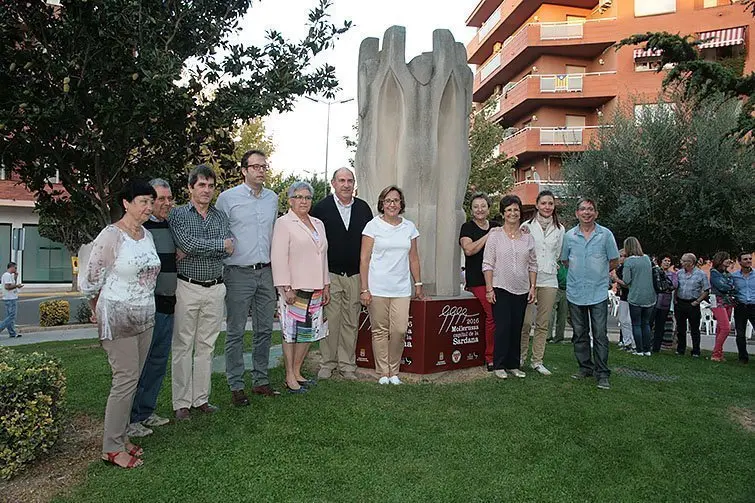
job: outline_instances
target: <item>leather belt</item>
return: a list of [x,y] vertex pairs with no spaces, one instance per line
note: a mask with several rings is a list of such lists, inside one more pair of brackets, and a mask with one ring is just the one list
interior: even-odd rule
[[272,264],[268,263],[256,263],[258,264],[254,264],[246,267],[253,269],[251,270],[257,270],[262,269],[268,267]]
[[224,279],[221,277],[212,280],[204,281],[196,280],[188,277],[178,273],[177,278],[186,282],[208,288],[215,285],[222,284]]

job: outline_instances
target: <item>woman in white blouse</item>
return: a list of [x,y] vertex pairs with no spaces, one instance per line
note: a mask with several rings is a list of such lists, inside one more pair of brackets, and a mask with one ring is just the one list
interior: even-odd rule
[[155,313],[154,290],[161,264],[151,234],[142,225],[150,217],[156,192],[147,181],[133,180],[126,183],[118,197],[125,211],[123,217],[117,222],[106,227],[95,240],[84,272],[79,278],[80,289],[88,297],[93,314],[92,319],[98,324],[99,336],[112,370],[112,384],[106,407],[103,442],[102,460],[123,468],[133,468],[142,464],[141,457],[144,450],[130,442],[126,434],[131,409],[139,378],[150,347]]
[[535,298],[535,304],[529,304],[526,312],[521,334],[521,351],[520,362],[523,366],[528,356],[531,326],[536,313],[534,336],[532,345],[531,368],[543,375],[551,375],[550,371],[544,366],[543,359],[552,311],[558,292],[558,281],[557,276],[560,256],[565,229],[559,222],[555,206],[555,198],[553,193],[547,189],[539,193],[536,200],[537,213],[533,218],[522,224],[523,228],[527,228],[535,241],[538,268]]
[[401,216],[406,206],[403,192],[397,186],[389,186],[380,193],[377,207],[379,214],[364,227],[360,259],[361,304],[367,306],[370,316],[375,367],[379,377],[378,384],[403,384],[398,376],[408,324],[410,303],[413,291],[416,298],[424,298],[420,272],[420,264],[417,243],[419,232],[413,223]]

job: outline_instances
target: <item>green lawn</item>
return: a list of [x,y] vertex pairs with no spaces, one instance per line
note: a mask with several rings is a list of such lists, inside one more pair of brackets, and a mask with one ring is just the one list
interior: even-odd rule
[[[507,501],[620,502],[654,501],[748,502],[755,501],[755,435],[729,419],[729,406],[755,409],[755,367],[733,363],[720,364],[667,354],[644,359],[612,350],[610,366],[635,368],[678,378],[675,382],[651,382],[614,374],[610,391],[597,390],[593,381],[573,381],[569,376],[576,368],[570,345],[547,347],[546,362],[555,374],[546,378],[530,372],[525,380],[485,378],[474,382],[447,385],[421,384],[396,387],[357,382],[322,382],[306,396],[285,395],[277,399],[253,398],[250,408],[232,409],[224,375],[213,375],[212,402],[222,407],[220,413],[161,428],[141,442],[146,451],[144,467],[128,472],[97,462],[91,464],[85,484],[55,501],[77,502],[263,501],[328,502],[334,501],[427,502]],[[58,356],[67,367],[70,412],[102,416],[109,387],[109,369],[103,352],[91,341],[24,346],[18,350],[42,349]],[[170,414],[170,384],[161,393],[158,413]],[[274,385],[281,388],[282,370],[271,371]]]

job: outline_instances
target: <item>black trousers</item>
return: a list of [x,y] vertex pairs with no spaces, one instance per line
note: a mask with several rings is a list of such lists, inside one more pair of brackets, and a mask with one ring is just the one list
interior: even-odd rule
[[678,299],[675,305],[675,316],[677,324],[677,354],[684,354],[686,351],[686,341],[687,325],[688,323],[692,341],[692,355],[700,355],[700,329],[701,313],[699,305],[693,306],[690,300]]
[[521,333],[527,305],[527,294],[519,295],[513,294],[503,289],[495,288],[496,303],[492,306],[493,315],[495,322],[494,369],[516,369],[520,368],[521,338]]
[[654,331],[652,349],[653,352],[659,352],[661,349],[665,331],[666,320],[670,309],[665,309],[665,310],[656,308],[654,314],[654,325],[653,329]]
[[747,323],[749,321],[755,329],[755,304],[738,304],[734,309],[734,318],[736,334],[736,340],[738,351],[738,356],[740,361],[745,362],[749,362],[749,357],[747,349],[746,333]]

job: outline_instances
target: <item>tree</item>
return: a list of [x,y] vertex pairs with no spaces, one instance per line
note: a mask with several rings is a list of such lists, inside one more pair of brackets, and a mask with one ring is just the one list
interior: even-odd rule
[[[337,83],[332,65],[313,66],[313,59],[350,28],[350,21],[338,26],[329,21],[330,0],[323,0],[308,14],[306,37],[296,42],[286,40],[278,31],[269,30],[265,47],[243,46],[231,41],[253,0],[167,0],[155,3],[132,0],[69,0],[61,8],[48,6],[41,0],[6,2],[0,12],[0,147],[2,164],[18,173],[23,183],[38,195],[37,209],[50,226],[84,225],[80,232],[90,238],[122,212],[116,197],[124,181],[134,176],[159,176],[184,187],[187,167],[200,163],[214,163],[227,172],[234,168],[234,125],[277,111],[290,111],[298,95],[321,94],[332,98]],[[58,170],[65,192],[44,196],[51,188],[47,180]],[[92,217],[76,223],[57,216],[82,212]]]
[[213,166],[218,174],[218,181],[217,186],[220,191],[227,189],[239,184],[244,180],[240,170],[240,162],[245,152],[253,149],[262,151],[268,158],[272,155],[275,149],[272,137],[266,135],[264,120],[261,118],[255,118],[250,120],[241,122],[235,125],[231,132],[234,143],[234,151],[231,157],[235,163],[232,168],[224,168],[217,163]]
[[[661,60],[656,71],[661,72],[665,65],[673,65],[663,80],[663,86],[668,89],[680,91],[684,100],[704,100],[719,93],[726,96],[743,98],[743,105],[738,115],[738,119],[733,129],[741,136],[750,138],[751,132],[755,127],[755,71],[747,75],[743,75],[744,57],[737,61],[711,61],[702,59],[697,47],[705,41],[690,35],[683,36],[666,32],[648,32],[644,34],[637,34],[622,40],[616,45],[616,50],[627,45],[644,44],[646,50],[661,51]],[[744,4],[755,17],[755,1],[751,0]]]
[[[496,155],[494,151],[503,141],[505,134],[504,128],[490,120],[492,116],[496,97],[492,96],[470,119],[469,145],[471,158],[471,167],[465,203],[469,203],[469,199],[476,192],[485,192],[493,198],[495,207],[502,196],[514,185],[514,167],[517,161],[516,157],[509,158],[502,155]],[[469,204],[464,205],[468,208]]]
[[740,102],[717,93],[702,100],[673,102],[646,107],[633,116],[633,106],[619,106],[613,117],[613,128],[601,128],[598,144],[591,145],[587,151],[567,158],[563,168],[572,198],[584,195],[594,198],[598,205],[601,223],[611,228],[620,240],[632,235],[638,237],[647,253],[669,252],[678,255],[689,250],[707,256],[718,250],[736,251],[752,245],[755,222],[752,218],[752,195],[755,191],[755,149],[730,133],[737,122]]

